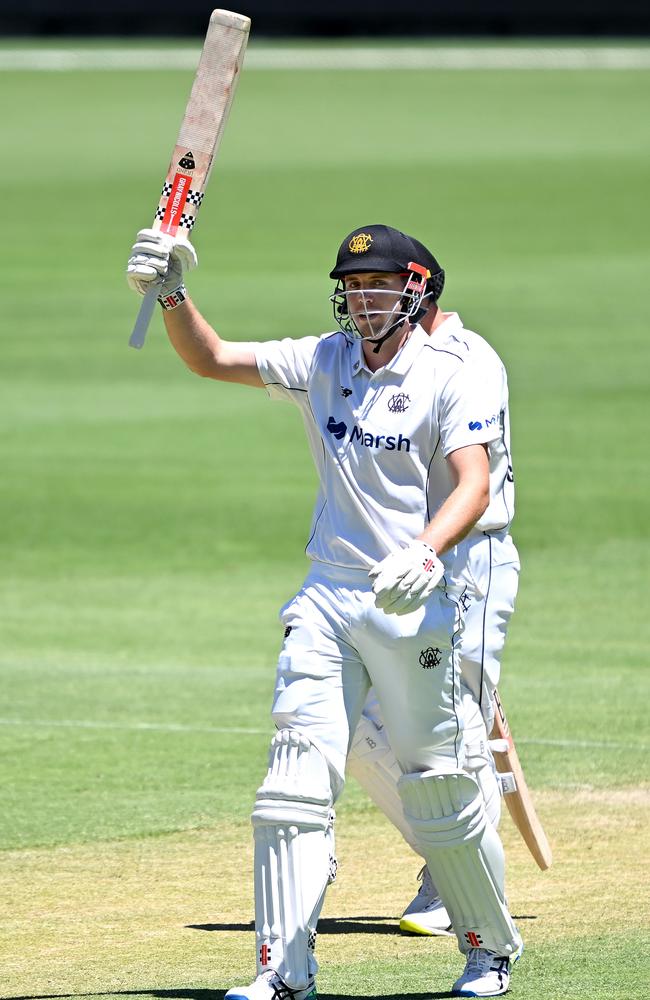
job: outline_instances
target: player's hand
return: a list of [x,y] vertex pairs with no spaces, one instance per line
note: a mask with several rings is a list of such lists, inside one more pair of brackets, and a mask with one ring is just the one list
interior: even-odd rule
[[407,614],[420,608],[431,595],[444,575],[444,567],[433,548],[421,541],[417,540],[409,544],[406,548],[390,554],[374,566],[369,572],[369,576],[373,582],[372,588],[377,606],[388,614]]
[[152,229],[143,229],[138,234],[127,264],[126,274],[127,282],[132,289],[141,295],[145,295],[152,282],[158,283],[159,294],[165,294],[175,290],[182,285],[184,272],[197,266],[198,258],[195,249],[189,241],[181,237],[174,237]]

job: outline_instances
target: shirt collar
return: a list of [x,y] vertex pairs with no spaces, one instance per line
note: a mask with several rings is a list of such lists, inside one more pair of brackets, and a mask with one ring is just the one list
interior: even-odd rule
[[454,312],[446,314],[443,322],[438,326],[434,332],[434,336],[440,335],[445,336],[457,333],[463,329],[463,324],[458,313]]
[[353,375],[356,375],[363,370],[368,371],[362,351],[362,343],[360,339],[356,338],[349,341],[351,350],[350,359],[351,370]]
[[394,357],[385,367],[386,372],[393,372],[398,375],[403,376],[408,372],[425,342],[428,341],[428,335],[418,323],[412,330],[408,338],[401,348]]
[[[408,339],[390,362],[378,371],[381,372],[390,372],[402,376],[406,374],[423,344],[428,340],[428,336],[418,323],[413,329]],[[351,343],[351,358],[350,356],[352,374],[356,375],[362,370],[371,375],[373,374],[367,366],[363,352],[361,339],[356,338]]]

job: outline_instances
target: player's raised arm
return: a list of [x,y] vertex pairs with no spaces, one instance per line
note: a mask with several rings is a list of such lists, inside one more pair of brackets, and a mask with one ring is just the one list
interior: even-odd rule
[[209,324],[190,300],[186,299],[181,307],[172,311],[165,311],[164,316],[165,324],[171,343],[192,371],[201,376],[258,387],[264,387],[259,374],[254,353],[250,346],[223,340]]
[[139,232],[127,264],[127,282],[132,289],[143,296],[154,282],[159,289],[158,300],[162,307],[167,332],[174,348],[190,369],[201,376],[259,387],[264,386],[258,371],[254,353],[250,346],[223,340],[203,317],[188,297],[184,282],[184,273],[198,265],[196,250],[188,240],[178,237],[172,237],[151,228]]

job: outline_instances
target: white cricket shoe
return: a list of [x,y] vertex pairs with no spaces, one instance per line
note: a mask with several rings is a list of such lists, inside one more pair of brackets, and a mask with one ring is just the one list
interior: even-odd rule
[[303,989],[293,989],[287,986],[279,976],[272,970],[267,970],[256,978],[252,984],[246,987],[234,987],[225,994],[224,1000],[318,1000],[314,980]]
[[486,949],[472,948],[467,954],[466,966],[462,975],[454,984],[451,991],[453,996],[470,997],[489,997],[502,995],[508,990],[510,978],[510,960],[508,956],[500,956]]
[[400,929],[403,933],[433,936],[450,936],[452,932],[451,922],[447,911],[439,896],[426,864],[421,870],[418,877],[421,881],[421,885],[416,896],[405,910],[400,921]]

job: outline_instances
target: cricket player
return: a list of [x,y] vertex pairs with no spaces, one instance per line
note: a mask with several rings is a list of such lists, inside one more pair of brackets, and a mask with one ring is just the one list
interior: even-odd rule
[[[423,328],[441,341],[454,342],[455,349],[472,353],[484,374],[487,390],[493,394],[489,409],[498,415],[502,436],[489,443],[490,473],[490,500],[488,508],[456,550],[460,575],[467,585],[464,602],[468,605],[458,646],[460,665],[460,683],[466,759],[464,768],[475,778],[483,795],[487,815],[496,829],[501,815],[501,789],[488,739],[494,719],[493,693],[499,682],[500,660],[518,587],[519,557],[508,529],[514,513],[514,486],[511,460],[507,377],[503,362],[483,338],[464,328],[457,314],[443,312],[434,303],[420,321]],[[371,690],[351,745],[347,768],[417,853],[419,848],[405,819],[397,785],[402,772],[387,737],[377,699]],[[400,928],[410,934],[445,935],[451,932],[451,921],[426,864],[420,871],[421,887],[401,918]],[[434,260],[422,245],[414,241],[422,251],[422,260],[431,268]]]
[[337,330],[324,336],[242,344],[223,340],[194,307],[183,284],[183,272],[197,263],[191,244],[150,229],[140,232],[127,266],[128,283],[142,294],[156,280],[169,338],[184,362],[199,375],[266,389],[270,397],[294,403],[302,415],[320,482],[307,549],[312,566],[300,591],[281,611],[285,639],[279,657],[272,715],[278,731],[271,743],[267,775],[258,791],[253,811],[257,977],[251,985],[228,990],[227,1000],[314,1000],[316,928],[330,873],[331,809],[343,787],[347,754],[370,687],[374,687],[387,734],[401,770],[398,787],[403,813],[451,920],[467,964],[451,990],[461,996],[497,996],[508,990],[511,964],[523,946],[505,902],[503,850],[477,782],[467,771],[457,650],[464,587],[456,548],[485,514],[490,498],[488,445],[502,435],[480,366],[460,349],[429,336],[417,322],[426,311],[426,295],[437,302],[445,276],[440,266],[429,267],[412,239],[389,226],[373,225],[354,230],[342,241],[331,276],[337,283],[332,299]]

